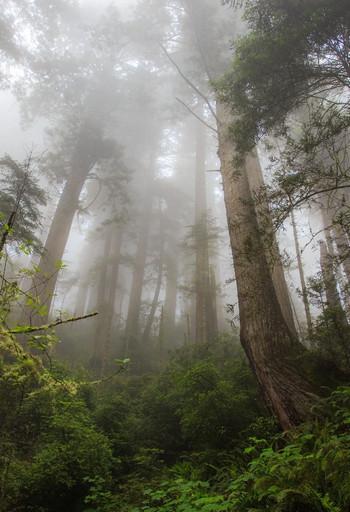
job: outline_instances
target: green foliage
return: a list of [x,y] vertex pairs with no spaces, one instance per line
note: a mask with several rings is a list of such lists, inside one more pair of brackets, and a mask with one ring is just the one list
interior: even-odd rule
[[7,242],[11,242],[16,244],[20,251],[24,253],[30,253],[32,247],[37,249],[41,246],[38,239],[35,235],[41,220],[41,216],[39,208],[46,204],[46,195],[38,183],[38,181],[33,174],[33,162],[31,156],[23,163],[19,163],[6,154],[0,161],[0,181],[1,189],[0,193],[1,215],[0,222],[2,238],[5,232]]
[[[58,338],[46,325],[40,333],[29,333],[25,346],[16,337],[18,332],[22,337],[28,330],[25,326],[8,329],[6,324],[11,305],[18,295],[18,286],[5,283],[1,297],[0,355],[0,512],[26,511],[57,512],[70,509],[79,512],[179,512],[269,511],[274,512],[347,512],[350,499],[350,483],[347,470],[350,463],[350,388],[340,388],[315,408],[313,421],[286,435],[276,434],[276,426],[261,403],[253,376],[234,340],[226,336],[209,346],[186,347],[178,351],[160,375],[136,376],[121,374],[114,380],[87,382],[74,377],[52,358],[52,349]],[[125,366],[128,360],[116,360],[117,364]]]
[[16,338],[16,334],[23,334],[33,328],[26,326],[7,328],[8,317],[20,291],[16,283],[3,282],[0,298],[0,414],[0,510],[6,512],[26,510],[59,511],[82,501],[89,491],[89,484],[86,478],[103,478],[106,483],[110,480],[111,469],[113,458],[109,440],[97,428],[81,392],[82,385],[54,361],[51,352],[58,339],[48,326],[42,326],[40,333],[30,333],[25,342]]
[[249,0],[245,15],[251,32],[235,44],[235,56],[232,69],[218,85],[219,90],[227,102],[231,103],[239,117],[233,129],[238,149],[243,152],[250,150],[256,144],[256,139],[284,123],[287,115],[309,98],[317,96],[322,97],[322,93],[350,87],[350,79],[346,64],[348,30],[350,26],[350,10],[347,0],[319,0],[299,3],[293,0]]
[[180,351],[173,361],[163,373],[144,393],[143,404],[146,418],[145,427],[145,436],[159,447],[167,451],[209,448],[228,449],[242,430],[246,428],[258,415],[263,414],[264,408],[258,399],[255,381],[241,353],[233,357],[234,348],[225,342],[219,342],[211,348],[190,351],[185,359],[186,352]]
[[287,435],[279,435],[269,439],[261,439],[250,437],[250,446],[243,450],[248,460],[245,468],[241,468],[239,472],[233,470],[224,483],[218,484],[215,478],[210,481],[181,477],[172,469],[164,478],[144,490],[144,498],[138,506],[126,505],[120,509],[127,512],[155,511],[173,512],[182,511],[220,511],[255,512],[268,510],[272,512],[347,512],[350,501],[350,481],[348,469],[350,462],[350,388],[340,388],[320,404],[315,411],[316,420]]

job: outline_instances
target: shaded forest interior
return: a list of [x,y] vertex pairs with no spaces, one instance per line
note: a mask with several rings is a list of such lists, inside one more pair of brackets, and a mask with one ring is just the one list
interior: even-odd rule
[[0,364],[0,512],[263,512],[350,512],[350,4],[344,0],[3,0],[0,16]]

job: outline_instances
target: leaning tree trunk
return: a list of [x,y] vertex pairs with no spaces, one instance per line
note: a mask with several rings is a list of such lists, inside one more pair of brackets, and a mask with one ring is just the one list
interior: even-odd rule
[[257,157],[253,154],[248,155],[241,169],[235,168],[234,164],[236,155],[230,129],[232,122],[232,115],[228,106],[218,102],[217,109],[219,144],[219,153],[231,246],[233,255],[240,313],[241,341],[250,363],[259,383],[266,401],[274,413],[283,429],[288,429],[302,421],[309,415],[311,406],[316,399],[309,384],[299,373],[293,360],[293,356],[303,349],[294,339],[284,319],[274,286],[261,235],[247,175],[257,164]]
[[46,312],[38,317],[35,313],[30,315],[31,321],[35,319],[43,324],[47,320],[52,302],[60,267],[70,232],[74,217],[79,205],[79,198],[84,184],[92,165],[77,161],[70,175],[67,180],[57,206],[55,214],[48,233],[43,253],[39,263],[40,273],[34,278],[32,286],[33,290],[33,294],[37,297],[39,305],[46,305]]

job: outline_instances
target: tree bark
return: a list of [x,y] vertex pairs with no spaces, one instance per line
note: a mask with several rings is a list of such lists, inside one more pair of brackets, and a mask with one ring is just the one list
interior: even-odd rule
[[257,158],[256,165],[249,169],[248,176],[249,184],[253,197],[256,197],[255,206],[260,229],[262,234],[262,240],[264,243],[267,257],[272,273],[272,277],[279,303],[281,307],[282,313],[289,328],[296,340],[298,336],[288,286],[286,280],[280,253],[276,236],[271,217],[270,209],[266,195],[264,191],[264,180],[260,164]]
[[77,157],[72,172],[66,182],[58,203],[54,217],[49,230],[42,256],[39,263],[40,273],[33,280],[33,285],[34,294],[38,299],[39,303],[46,306],[47,313],[39,316],[35,315],[31,315],[31,321],[35,318],[42,323],[46,323],[49,314],[57,281],[59,271],[75,214],[78,208],[80,195],[84,184],[90,170],[93,164],[82,161]]
[[241,169],[234,168],[235,155],[234,144],[231,138],[230,129],[233,120],[229,107],[218,101],[217,108],[219,143],[219,152],[231,246],[233,255],[240,313],[241,341],[250,363],[259,383],[266,401],[274,413],[282,428],[286,430],[306,419],[310,412],[310,406],[315,402],[316,398],[309,383],[299,374],[293,359],[296,353],[302,353],[303,349],[294,339],[284,319],[274,286],[261,235],[247,175],[257,164],[257,157],[253,154],[248,155]]

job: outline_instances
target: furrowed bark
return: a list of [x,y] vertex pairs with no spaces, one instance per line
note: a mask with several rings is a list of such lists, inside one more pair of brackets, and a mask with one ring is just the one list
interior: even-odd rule
[[294,339],[284,319],[274,286],[263,243],[261,239],[258,221],[250,188],[247,173],[257,165],[257,157],[253,154],[248,155],[241,169],[234,168],[236,154],[230,132],[232,117],[229,107],[218,101],[217,105],[219,140],[219,152],[229,230],[238,294],[240,317],[241,341],[250,363],[260,385],[264,398],[278,420],[282,428],[286,430],[306,419],[310,413],[310,408],[317,398],[310,385],[297,370],[294,356],[303,353],[303,349]]

